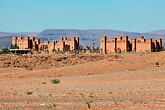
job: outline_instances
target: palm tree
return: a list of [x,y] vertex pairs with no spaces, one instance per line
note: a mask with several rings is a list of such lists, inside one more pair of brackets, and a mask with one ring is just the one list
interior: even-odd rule
[[94,48],[95,42],[93,42],[93,45],[92,48],[94,52]]
[[87,50],[89,50],[91,48],[88,46],[86,46]]

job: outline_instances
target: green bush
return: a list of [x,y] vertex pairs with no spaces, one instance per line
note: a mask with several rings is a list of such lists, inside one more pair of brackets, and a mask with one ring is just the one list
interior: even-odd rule
[[49,50],[47,50],[48,55],[49,54]]
[[60,83],[60,80],[56,79],[52,79],[51,81],[53,84],[57,84]]
[[33,94],[33,92],[29,91],[27,91],[26,94],[29,95]]
[[10,52],[11,51],[7,48],[3,48],[2,51],[3,54],[9,54]]
[[43,48],[44,49],[48,49],[48,45],[44,45]]
[[41,51],[37,51],[37,54],[41,54]]
[[0,52],[0,55],[3,54],[1,50]]
[[13,49],[18,49],[20,48],[16,45],[18,44],[15,44],[13,45],[12,43],[10,48]]

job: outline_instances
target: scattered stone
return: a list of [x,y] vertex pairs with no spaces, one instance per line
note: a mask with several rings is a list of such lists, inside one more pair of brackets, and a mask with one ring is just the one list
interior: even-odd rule
[[157,62],[155,63],[156,67],[159,67],[159,62]]

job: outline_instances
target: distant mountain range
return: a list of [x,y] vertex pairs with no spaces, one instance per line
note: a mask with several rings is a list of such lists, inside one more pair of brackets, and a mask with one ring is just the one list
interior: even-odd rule
[[9,46],[11,45],[12,37],[13,36],[33,36],[37,38],[40,38],[42,43],[45,40],[51,40],[49,41],[55,40],[59,40],[59,37],[63,37],[65,36],[69,38],[71,38],[71,36],[79,36],[80,38],[80,45],[84,46],[92,46],[92,43],[95,42],[95,47],[99,47],[100,41],[100,36],[105,35],[107,35],[108,38],[119,36],[129,36],[131,38],[137,38],[139,36],[144,36],[146,38],[152,38],[154,39],[159,38],[163,38],[163,44],[165,47],[165,40],[164,42],[165,36],[165,30],[160,30],[143,33],[131,32],[122,31],[114,30],[105,30],[101,29],[85,30],[67,29],[46,29],[39,33],[29,32],[12,33],[8,32],[0,32],[0,49],[5,48],[3,47]]

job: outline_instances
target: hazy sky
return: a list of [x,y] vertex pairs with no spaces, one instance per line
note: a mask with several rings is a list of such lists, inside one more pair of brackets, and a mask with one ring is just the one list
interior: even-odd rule
[[165,0],[0,0],[0,31],[11,32],[39,32],[45,29],[109,29],[126,31],[137,32],[144,32],[156,30],[165,30]]

